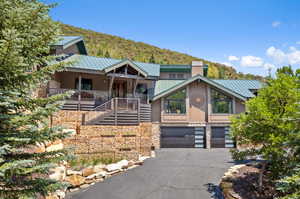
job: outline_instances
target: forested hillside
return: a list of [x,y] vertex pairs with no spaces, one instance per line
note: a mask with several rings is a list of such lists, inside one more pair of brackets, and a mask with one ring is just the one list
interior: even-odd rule
[[264,79],[260,76],[249,74],[238,73],[234,68],[226,66],[222,64],[212,62],[195,57],[182,53],[166,49],[162,49],[142,42],[137,42],[119,37],[94,31],[76,27],[64,24],[61,24],[62,31],[64,35],[78,35],[83,36],[87,46],[89,55],[103,57],[109,57],[122,59],[123,58],[128,58],[136,61],[156,63],[163,64],[189,64],[195,60],[200,60],[209,65],[209,70],[208,74],[210,78],[231,79]]

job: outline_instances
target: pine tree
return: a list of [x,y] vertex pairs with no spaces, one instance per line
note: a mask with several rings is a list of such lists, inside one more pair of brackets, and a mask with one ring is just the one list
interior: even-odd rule
[[111,57],[109,51],[106,51],[105,56],[106,58],[110,58]]
[[101,47],[100,47],[97,52],[97,56],[100,57],[104,56],[103,55],[103,51]]
[[149,60],[149,63],[156,63],[156,61],[154,55],[152,54]]
[[55,71],[62,68],[62,64],[54,64],[53,57],[49,56],[49,44],[57,41],[58,29],[58,24],[52,21],[48,14],[50,10],[53,6],[41,3],[37,0],[0,0],[0,86],[0,178],[0,198],[7,198],[11,199],[24,198],[35,198],[39,195],[46,195],[60,188],[65,185],[48,178],[49,169],[53,167],[65,157],[66,151],[38,152],[31,150],[36,145],[65,138],[67,135],[62,133],[62,129],[58,127],[50,127],[49,122],[49,117],[56,111],[63,96],[55,96],[47,98],[42,98],[34,97],[33,93],[42,85],[46,82]]

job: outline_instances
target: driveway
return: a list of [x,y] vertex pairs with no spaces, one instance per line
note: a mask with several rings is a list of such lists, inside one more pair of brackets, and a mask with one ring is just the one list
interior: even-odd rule
[[226,170],[233,164],[231,160],[229,150],[225,149],[162,149],[157,151],[157,157],[145,161],[144,165],[107,179],[88,188],[71,194],[67,197],[73,199],[199,199],[220,198],[216,191],[220,180]]

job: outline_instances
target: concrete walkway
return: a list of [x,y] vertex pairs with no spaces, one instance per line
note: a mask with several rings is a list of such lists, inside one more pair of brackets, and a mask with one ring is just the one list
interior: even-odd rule
[[156,152],[158,157],[146,160],[144,165],[112,177],[102,182],[96,184],[86,189],[68,195],[68,198],[75,199],[199,199],[220,198],[216,192],[220,179],[228,168],[233,164],[231,160],[229,150],[225,149],[162,149]]

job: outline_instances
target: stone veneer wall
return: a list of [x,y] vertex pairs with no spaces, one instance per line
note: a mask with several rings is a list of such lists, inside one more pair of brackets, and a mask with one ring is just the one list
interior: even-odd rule
[[83,111],[59,111],[52,119],[53,125],[61,125],[76,130],[76,134],[68,138],[63,141],[65,147],[72,147],[76,154],[80,154],[82,156],[98,156],[103,157],[107,156],[116,158],[137,159],[141,155],[146,156],[150,156],[152,143],[153,142],[152,131],[158,127],[153,127],[152,123],[142,123],[138,126],[121,126],[81,125],[81,119]]

